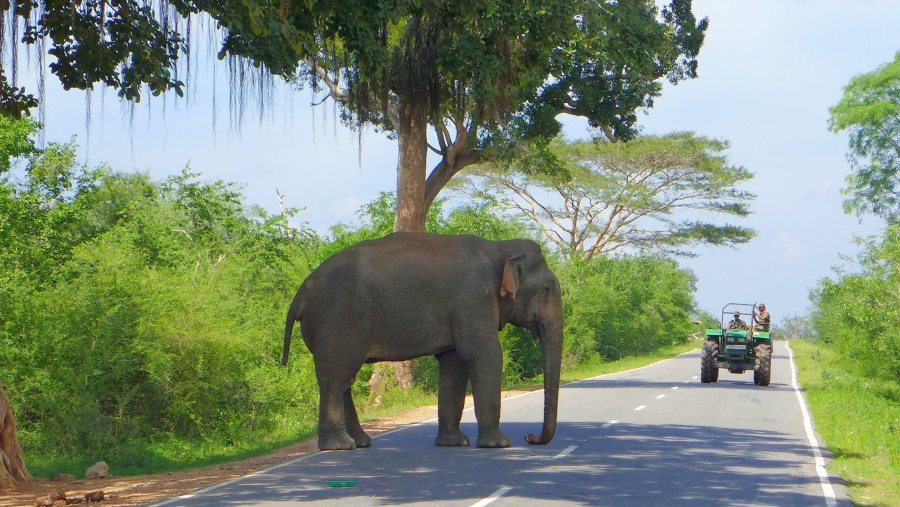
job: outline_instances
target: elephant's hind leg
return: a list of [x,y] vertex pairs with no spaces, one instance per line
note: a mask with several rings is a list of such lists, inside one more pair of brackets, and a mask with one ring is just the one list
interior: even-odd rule
[[363,429],[359,421],[358,415],[353,402],[351,388],[347,388],[344,392],[344,413],[347,432],[353,439],[357,448],[371,447],[372,443],[372,439]]
[[316,374],[320,389],[319,421],[318,428],[318,447],[322,450],[351,450],[357,448],[356,441],[348,433],[347,428],[345,410],[344,392],[348,390],[355,376],[356,371],[349,370],[345,367],[326,365],[316,362]]
[[460,423],[465,401],[466,389],[469,379],[469,374],[467,368],[454,350],[436,356],[439,362],[439,386],[438,409],[439,431],[435,442],[437,446],[470,446],[470,440],[460,429]]

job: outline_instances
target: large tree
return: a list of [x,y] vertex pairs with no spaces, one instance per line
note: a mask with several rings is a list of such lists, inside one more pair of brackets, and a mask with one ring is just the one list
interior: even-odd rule
[[839,103],[830,108],[829,128],[834,132],[848,131],[851,167],[853,171],[847,178],[848,187],[843,190],[848,197],[844,204],[846,211],[858,214],[870,213],[889,219],[900,217],[900,52],[896,52],[894,61],[883,65],[871,72],[855,76],[844,89],[844,94]]
[[[369,23],[362,32],[337,31],[337,36],[323,44],[330,49],[300,63],[300,68],[341,104],[351,126],[374,125],[399,139],[397,230],[423,230],[425,213],[452,176],[471,164],[506,156],[526,140],[546,141],[561,132],[560,114],[584,117],[611,140],[627,140],[635,135],[636,109],[651,106],[665,76],[672,82],[696,76],[696,57],[704,37],[706,21],[697,22],[691,12],[690,0],[675,0],[660,11],[651,0],[616,2],[532,0],[480,2],[411,2],[395,12],[381,25]],[[435,165],[427,167],[428,150],[437,155]]]
[[16,427],[12,410],[2,385],[0,383],[0,488],[8,488],[19,482],[32,482],[33,478],[25,467],[20,446],[16,434]]
[[[468,165],[502,154],[525,138],[549,139],[560,131],[559,114],[582,116],[613,140],[633,137],[637,108],[651,107],[665,77],[674,82],[696,76],[697,57],[708,22],[694,19],[690,0],[673,0],[660,10],[653,0],[599,1],[542,0],[444,1],[437,2],[348,0],[340,2],[316,2],[220,0],[167,0],[152,4],[143,0],[22,0],[5,4],[4,45],[10,45],[12,85],[16,86],[17,39],[38,46],[38,58],[43,58],[42,44],[49,42],[50,68],[66,88],[90,89],[98,83],[114,87],[125,100],[140,100],[142,87],[155,95],[171,90],[182,93],[177,61],[190,45],[190,16],[207,13],[223,31],[220,58],[233,57],[260,67],[260,75],[271,73],[323,88],[340,103],[350,126],[372,125],[397,137],[399,144],[397,230],[423,230],[426,210],[452,176]],[[427,155],[429,148],[439,155],[437,164],[427,172]],[[428,126],[433,129],[432,143],[428,143]]]
[[662,136],[641,136],[625,144],[605,141],[554,142],[550,148],[551,157],[524,157],[516,162],[481,166],[463,188],[506,204],[507,208],[524,215],[537,224],[546,237],[568,256],[586,259],[612,252],[649,250],[689,256],[689,247],[700,245],[733,245],[749,242],[756,234],[751,228],[713,222],[723,217],[744,217],[750,214],[749,206],[756,195],[739,188],[740,184],[752,178],[754,174],[742,167],[730,164],[723,152],[728,146],[727,142],[683,132]]
[[[423,231],[428,208],[452,176],[471,164],[504,156],[527,140],[545,141],[560,133],[559,114],[581,116],[612,140],[633,138],[638,109],[652,106],[666,77],[673,83],[696,76],[697,59],[708,21],[697,21],[691,10],[691,0],[673,0],[660,10],[654,0],[558,0],[424,1],[420,0],[315,2],[222,0],[166,0],[152,9],[141,0],[77,0],[72,2],[46,1],[27,4],[29,9],[7,9],[13,18],[26,10],[39,13],[27,40],[40,41],[45,34],[52,39],[50,68],[67,87],[89,88],[98,81],[117,88],[126,100],[139,100],[141,82],[155,94],[171,89],[181,92],[175,64],[187,38],[180,35],[191,24],[175,22],[181,17],[205,12],[225,31],[220,56],[245,60],[261,68],[259,75],[270,73],[326,90],[340,105],[347,124],[357,129],[368,124],[397,137],[399,148],[395,230]],[[438,163],[428,171],[428,149],[438,154]]]
[[[34,154],[38,152],[31,137],[37,130],[39,126],[35,121],[27,118],[16,118],[0,114],[0,237],[5,249],[15,250],[5,232],[9,227],[5,225],[11,214],[2,205],[2,198],[12,191],[6,186],[4,175],[9,171],[14,160]],[[2,370],[0,370],[0,488],[9,487],[16,482],[29,482],[33,480],[24,464],[21,448],[17,438],[15,421],[13,411],[6,393],[2,385]],[[0,255],[4,269],[3,277],[0,277],[0,283],[13,272],[12,262]],[[0,313],[0,327],[4,322],[3,314]]]

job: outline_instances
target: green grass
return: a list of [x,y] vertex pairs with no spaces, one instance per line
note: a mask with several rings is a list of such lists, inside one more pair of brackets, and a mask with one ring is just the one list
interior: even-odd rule
[[124,476],[163,473],[208,466],[259,456],[283,447],[315,437],[315,428],[308,428],[287,437],[281,435],[261,434],[255,439],[250,439],[242,445],[225,445],[220,442],[181,439],[173,437],[165,437],[149,441],[135,440],[117,447],[112,456],[98,455],[72,457],[71,455],[36,455],[25,450],[24,455],[27,469],[35,477],[48,478],[55,474],[68,473],[80,478],[88,467],[101,460],[107,461],[113,474],[119,476]]
[[803,340],[792,340],[791,346],[795,353],[799,381],[805,392],[818,433],[822,436],[823,444],[835,457],[829,467],[847,482],[855,505],[868,506],[900,506],[900,409],[900,384],[896,381],[877,380],[861,376],[830,347]]

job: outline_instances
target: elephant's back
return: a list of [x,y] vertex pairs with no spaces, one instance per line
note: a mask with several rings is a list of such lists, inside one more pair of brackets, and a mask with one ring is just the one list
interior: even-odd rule
[[486,279],[487,250],[495,243],[476,236],[451,236],[423,233],[395,233],[381,238],[365,241],[336,253],[327,259],[307,278],[301,289],[304,293],[305,307],[327,300],[337,301],[350,306],[355,301],[385,300],[395,305],[408,305],[428,304],[431,298],[447,297],[440,289],[448,283],[464,284],[467,279]]

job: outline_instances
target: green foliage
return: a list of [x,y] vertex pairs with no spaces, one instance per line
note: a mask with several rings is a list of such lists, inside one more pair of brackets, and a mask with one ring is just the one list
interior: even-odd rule
[[[176,65],[179,57],[185,50],[185,40],[178,32],[185,30],[183,20],[175,20],[174,6],[186,15],[188,6],[177,0],[152,7],[145,2],[129,0],[117,1],[113,7],[99,0],[79,0],[75,1],[44,0],[33,2],[2,2],[0,12],[10,26],[25,25],[22,34],[17,30],[3,30],[2,42],[5,47],[16,45],[33,46],[53,57],[49,67],[67,90],[73,88],[89,90],[99,83],[117,89],[120,97],[130,101],[139,102],[143,86],[155,96],[173,89],[180,96],[183,92],[183,83],[177,79]],[[4,79],[0,89],[0,105],[4,111],[20,112],[36,105],[34,97],[12,87],[9,92]],[[44,69],[41,63],[39,72],[42,80]]]
[[255,447],[310,432],[315,420],[316,389],[310,357],[301,358],[286,370],[276,360],[285,311],[296,285],[309,271],[317,237],[305,230],[285,230],[281,215],[272,218],[245,207],[235,186],[220,182],[203,183],[189,171],[158,184],[141,175],[119,175],[101,168],[90,170],[76,166],[69,145],[47,150],[29,162],[23,183],[4,180],[0,198],[0,256],[4,266],[0,284],[0,372],[15,406],[23,442],[29,455],[102,458],[123,468],[137,471],[155,460],[179,461],[174,447],[161,457],[154,441],[191,441],[237,448]]
[[692,323],[694,280],[672,260],[654,257],[621,256],[617,257],[599,257],[586,261],[571,261],[557,271],[561,283],[566,321],[564,350],[566,365],[570,367],[594,360],[595,356],[608,360],[615,360],[625,356],[647,353],[657,348],[685,342],[695,327]]
[[33,120],[26,118],[17,118],[6,115],[0,114],[0,176],[10,170],[14,161],[37,153],[37,149],[32,139],[40,127],[40,124]]
[[[632,135],[636,108],[649,106],[661,90],[660,77],[674,82],[696,76],[696,59],[708,22],[694,19],[690,0],[674,0],[660,11],[653,2],[567,2],[556,0],[505,1],[485,3],[377,3],[361,0],[343,2],[339,5],[308,3],[253,5],[227,0],[197,4],[229,31],[219,57],[229,54],[244,57],[281,75],[290,76],[301,66],[316,86],[329,83],[313,71],[330,72],[332,81],[348,86],[346,118],[394,131],[388,112],[390,100],[423,102],[428,115],[437,125],[448,115],[471,118],[471,132],[490,145],[492,138],[505,138],[515,130],[525,136],[554,137],[561,127],[555,116],[562,112],[588,117],[595,126],[609,127],[624,139]],[[507,128],[513,118],[518,127]],[[557,78],[548,84],[548,74]]]
[[811,296],[815,306],[812,318],[813,328],[820,340],[831,344],[855,367],[866,376],[885,378],[898,378],[900,374],[900,336],[897,332],[900,321],[900,301],[896,289],[900,281],[900,224],[894,223],[886,227],[883,238],[866,240],[863,244],[864,249],[858,260],[858,272],[838,275],[835,279],[823,279]]
[[0,67],[0,116],[7,118],[14,118],[16,119],[29,116],[31,109],[38,106],[39,102],[32,94],[28,94],[24,87],[20,87],[9,84],[4,71]]
[[900,165],[900,51],[892,62],[888,63],[871,72],[854,77],[844,89],[844,95],[839,103],[830,108],[829,128],[834,132],[848,131],[850,155],[853,172],[847,178],[848,187],[843,191],[848,197],[844,204],[846,211],[861,214],[870,213],[887,218],[896,218],[900,204],[898,193]]
[[704,19],[698,22],[691,13],[691,0],[675,0],[659,9],[657,3],[643,1],[570,3],[576,11],[570,18],[577,21],[568,30],[555,33],[559,38],[550,54],[549,67],[541,77],[550,75],[556,78],[548,83],[541,83],[535,99],[529,102],[522,119],[529,137],[553,138],[561,131],[556,116],[563,112],[586,117],[592,127],[603,130],[608,138],[627,140],[636,136],[637,109],[651,106],[663,87],[659,79],[666,76],[672,83],[696,77],[697,55],[703,42],[708,22]]

